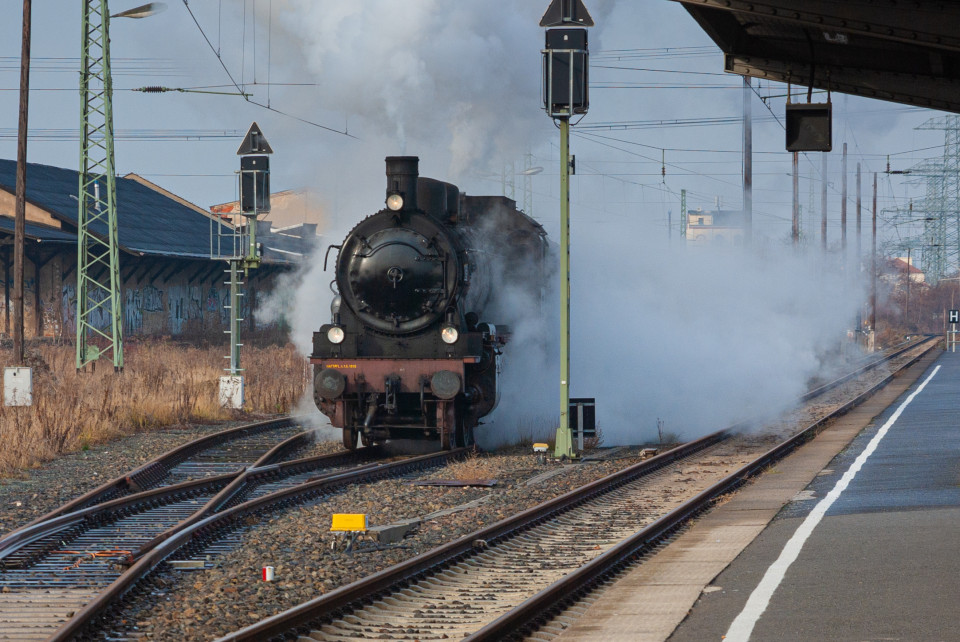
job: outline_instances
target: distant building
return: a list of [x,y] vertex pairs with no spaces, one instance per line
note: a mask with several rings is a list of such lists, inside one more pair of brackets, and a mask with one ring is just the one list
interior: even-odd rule
[[695,210],[688,210],[686,216],[686,242],[693,244],[712,245],[719,246],[723,245],[742,246],[744,241],[745,229],[745,219],[744,212],[739,210],[724,210],[706,211],[699,208]]
[[[313,226],[314,231],[318,224],[324,223],[326,219],[326,213],[318,198],[305,191],[287,190],[270,194],[271,208],[269,212],[259,217],[261,221],[269,222],[273,229],[290,229],[300,225]],[[211,206],[209,211],[218,214],[239,214],[239,201],[232,201]]]
[[902,257],[899,257],[888,260],[881,270],[880,278],[888,283],[897,284],[904,281],[907,277],[912,283],[919,284],[925,284],[925,274],[913,264],[913,258]]

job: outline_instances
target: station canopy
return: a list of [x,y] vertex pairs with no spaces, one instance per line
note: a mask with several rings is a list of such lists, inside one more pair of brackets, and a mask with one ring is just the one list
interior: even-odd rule
[[928,0],[702,0],[674,0],[680,2],[725,54],[724,71],[745,76],[822,89],[953,112],[960,112],[960,3]]

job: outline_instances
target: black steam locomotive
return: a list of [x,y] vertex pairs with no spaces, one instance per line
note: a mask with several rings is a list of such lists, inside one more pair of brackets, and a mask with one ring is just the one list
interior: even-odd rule
[[362,220],[338,248],[332,320],[313,335],[314,401],[335,427],[342,427],[344,447],[356,449],[358,437],[366,445],[402,438],[439,440],[443,449],[472,444],[474,427],[497,406],[501,353],[511,333],[504,324],[518,310],[498,295],[508,288],[528,300],[526,310],[537,309],[544,277],[548,246],[544,229],[505,196],[466,196],[450,183],[418,176],[418,157],[387,157],[386,208]]

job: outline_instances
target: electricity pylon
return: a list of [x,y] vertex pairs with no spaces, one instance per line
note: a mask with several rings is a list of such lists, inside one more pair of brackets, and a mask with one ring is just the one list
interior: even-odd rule
[[[119,269],[111,78],[109,44],[109,13],[107,0],[85,0],[82,17],[82,47],[80,77],[81,109],[81,138],[79,179],[76,341],[76,366],[78,370],[102,357],[111,357],[116,371],[123,369],[122,318]],[[91,337],[99,337],[102,348],[88,342]]]

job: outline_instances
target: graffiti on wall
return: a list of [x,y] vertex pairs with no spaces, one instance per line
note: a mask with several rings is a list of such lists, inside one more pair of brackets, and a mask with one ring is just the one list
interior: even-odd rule
[[164,312],[163,297],[163,291],[151,285],[147,285],[142,288],[127,288],[125,292],[123,314],[124,312],[124,331],[130,333],[139,333],[144,331],[144,317],[146,313]]
[[142,292],[138,289],[127,289],[125,293],[123,310],[124,318],[124,333],[135,333],[141,330],[143,325],[142,308]]
[[74,285],[69,283],[64,283],[61,289],[61,298],[64,330],[74,335],[76,331],[76,308],[77,304],[76,297],[76,289]]
[[157,288],[151,285],[147,285],[142,290],[142,304],[144,312],[160,312],[164,311],[163,298],[163,292]]
[[170,288],[168,292],[169,308],[169,328],[172,334],[182,334],[185,322],[195,328],[203,326],[204,312],[204,299],[201,287],[193,286],[178,285]]
[[[204,284],[192,285],[178,282],[161,290],[151,284],[122,288],[122,321],[124,334],[178,334],[206,331],[226,328],[229,324],[230,310],[224,307],[230,303],[229,286]],[[59,327],[62,333],[76,333],[76,318],[77,296],[75,283],[61,283],[59,289],[61,299],[46,301],[43,308],[45,330]],[[106,297],[101,291],[97,296],[91,298],[91,324],[100,329],[108,329],[111,321],[109,304],[95,305]],[[239,314],[244,319],[250,319],[251,309],[262,303],[265,293],[252,288],[240,299]],[[256,319],[258,329],[273,324]]]

